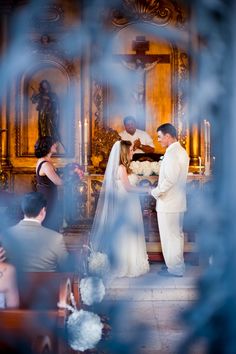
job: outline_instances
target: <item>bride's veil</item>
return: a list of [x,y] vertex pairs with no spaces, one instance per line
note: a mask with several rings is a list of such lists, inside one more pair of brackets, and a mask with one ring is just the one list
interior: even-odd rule
[[92,246],[94,251],[98,251],[103,252],[109,255],[112,248],[111,244],[114,232],[115,220],[117,216],[116,214],[117,204],[117,174],[120,161],[120,141],[117,141],[113,146],[110,154],[105,173],[102,187],[100,193],[95,214],[90,237],[90,242]]

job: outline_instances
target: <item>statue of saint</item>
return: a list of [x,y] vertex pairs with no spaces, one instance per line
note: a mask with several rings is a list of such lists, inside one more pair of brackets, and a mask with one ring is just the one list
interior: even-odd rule
[[37,93],[33,87],[33,94],[31,100],[33,104],[37,104],[36,109],[38,112],[38,134],[39,138],[43,137],[48,136],[52,137],[54,141],[60,142],[64,148],[62,143],[59,131],[59,107],[57,95],[51,91],[51,86],[47,80],[42,80],[39,85],[39,92]]

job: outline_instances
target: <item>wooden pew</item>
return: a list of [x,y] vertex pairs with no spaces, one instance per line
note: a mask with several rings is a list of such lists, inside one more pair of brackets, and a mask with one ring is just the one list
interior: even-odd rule
[[[0,353],[19,353],[36,354],[40,353],[63,354],[71,353],[72,351],[66,343],[65,336],[65,322],[68,316],[68,310],[64,309],[58,309],[57,303],[70,304],[70,294],[72,289],[78,304],[78,285],[74,279],[73,273],[27,273],[19,279],[20,305],[20,309],[5,309],[0,311]],[[47,302],[47,295],[49,301]]]

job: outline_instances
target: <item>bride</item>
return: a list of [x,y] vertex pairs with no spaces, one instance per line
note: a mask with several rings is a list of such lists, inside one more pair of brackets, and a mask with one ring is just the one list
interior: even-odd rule
[[149,266],[144,234],[143,218],[138,193],[148,192],[146,188],[136,187],[134,184],[135,175],[131,174],[130,164],[133,154],[130,141],[117,141],[113,146],[110,154],[105,174],[102,188],[100,194],[94,220],[91,233],[91,243],[94,251],[102,252],[107,254],[111,263],[113,275],[117,277],[135,277],[143,274],[149,271]]

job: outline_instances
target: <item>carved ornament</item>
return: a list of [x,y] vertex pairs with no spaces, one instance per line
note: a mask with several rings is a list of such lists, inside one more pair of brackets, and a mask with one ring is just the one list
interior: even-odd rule
[[41,6],[38,10],[31,18],[32,27],[35,28],[39,29],[41,28],[46,29],[55,28],[55,26],[62,26],[64,21],[64,13],[63,9],[59,6],[55,4],[50,4],[52,5]]
[[112,24],[120,27],[125,26],[131,23],[143,21],[147,22],[151,22],[159,26],[164,26],[171,25],[182,28],[185,21],[183,12],[181,8],[177,5],[175,1],[167,0],[162,1],[160,0],[123,0],[120,7],[112,10]]
[[104,97],[102,85],[101,85],[96,81],[94,81],[93,86],[93,102],[96,108],[95,117],[94,130],[92,146],[92,155],[91,160],[95,168],[99,167],[102,171],[105,169],[109,154],[112,147],[115,142],[121,139],[117,131],[109,127],[104,123],[102,118],[103,108],[103,97]]
[[177,114],[178,118],[177,127],[178,125],[178,138],[183,147],[186,147],[187,139],[187,124],[186,109],[187,97],[187,93],[189,90],[188,86],[189,84],[189,74],[190,70],[189,65],[189,58],[186,52],[179,52],[179,60],[178,81],[178,105],[177,103],[178,110]]
[[7,190],[8,188],[8,176],[7,172],[0,169],[0,191]]

